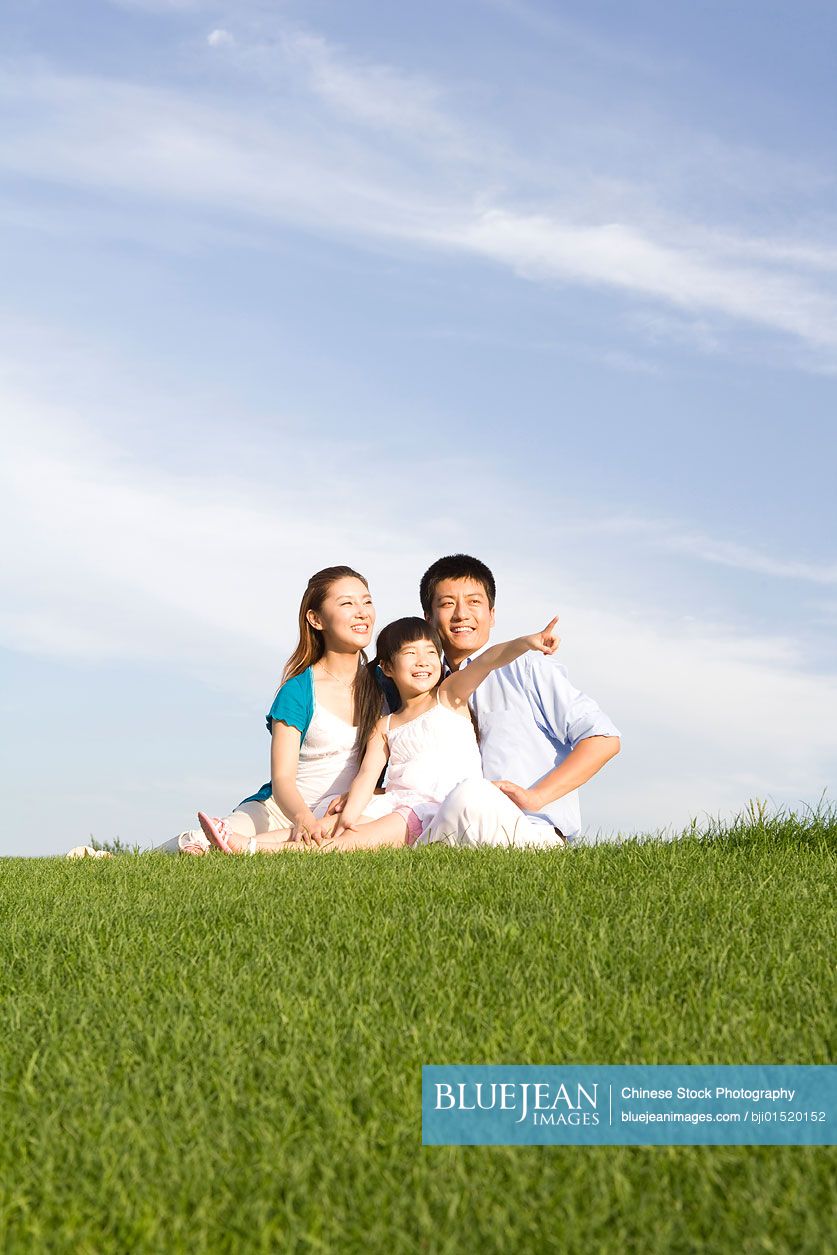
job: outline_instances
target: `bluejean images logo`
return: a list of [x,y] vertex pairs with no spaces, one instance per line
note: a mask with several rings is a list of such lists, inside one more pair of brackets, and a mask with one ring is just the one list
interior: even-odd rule
[[837,1119],[837,1067],[798,1065],[620,1065],[512,1066],[430,1065],[423,1067],[422,1140],[425,1145],[552,1144],[600,1145],[613,1144],[783,1144],[816,1145],[833,1144]]
[[562,1081],[555,1084],[545,1081],[461,1081],[457,1083],[438,1081],[432,1083],[435,1089],[435,1111],[499,1111],[512,1113],[516,1123],[520,1124],[531,1118],[536,1125],[596,1126],[599,1122],[598,1103],[599,1083],[594,1081],[588,1088],[577,1081],[568,1085]]

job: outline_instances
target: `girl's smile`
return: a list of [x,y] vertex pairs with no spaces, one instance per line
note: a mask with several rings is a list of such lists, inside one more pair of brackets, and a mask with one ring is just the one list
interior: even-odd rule
[[437,685],[441,676],[441,660],[433,643],[429,641],[414,641],[405,645],[399,650],[385,669],[387,673],[396,684],[402,699],[429,691]]

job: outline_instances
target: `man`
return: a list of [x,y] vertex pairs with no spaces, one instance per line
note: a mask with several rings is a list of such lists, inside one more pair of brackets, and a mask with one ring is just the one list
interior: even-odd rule
[[[420,837],[420,843],[441,842],[458,845],[505,845],[558,846],[574,839],[581,829],[578,789],[620,751],[620,733],[592,699],[570,685],[565,669],[551,657],[530,653],[489,675],[470,699],[479,727],[484,780],[463,781],[448,797],[428,830]],[[419,586],[423,614],[441,635],[448,669],[459,670],[487,645],[494,622],[495,582],[489,567],[469,555],[459,554],[438,559],[425,573]]]

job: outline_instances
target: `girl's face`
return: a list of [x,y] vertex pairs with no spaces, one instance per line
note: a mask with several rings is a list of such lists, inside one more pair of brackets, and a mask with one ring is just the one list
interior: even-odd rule
[[344,577],[332,583],[318,611],[310,610],[307,617],[312,626],[322,631],[326,649],[358,652],[368,646],[371,640],[375,621],[375,612],[370,593],[362,581],[354,577]]
[[441,676],[441,660],[435,645],[429,639],[406,643],[394,656],[390,662],[383,665],[382,669],[395,683],[403,701],[430,691],[439,683]]

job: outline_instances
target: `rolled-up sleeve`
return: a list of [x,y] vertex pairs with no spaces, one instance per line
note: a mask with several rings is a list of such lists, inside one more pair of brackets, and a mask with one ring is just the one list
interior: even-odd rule
[[574,748],[580,741],[593,736],[621,736],[619,729],[592,698],[571,684],[565,668],[550,657],[531,654],[532,666],[530,691],[535,719],[545,733],[556,742]]

